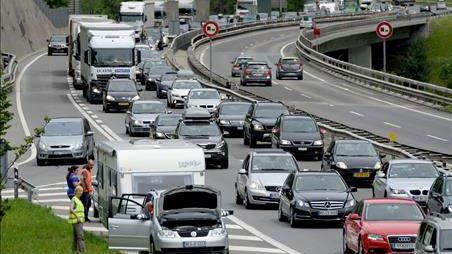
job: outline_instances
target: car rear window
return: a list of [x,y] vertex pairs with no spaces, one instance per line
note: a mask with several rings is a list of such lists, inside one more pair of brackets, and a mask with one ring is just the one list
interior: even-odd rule
[[283,123],[283,131],[287,132],[306,133],[317,132],[317,126],[313,120],[311,119],[296,118],[294,119],[285,119]]
[[252,58],[239,58],[235,61],[240,64],[247,63],[247,62],[252,60]]
[[268,66],[265,64],[251,64],[246,67],[249,69],[268,69]]
[[412,221],[423,220],[424,216],[421,211],[419,207],[415,204],[397,203],[385,203],[383,204],[369,204],[366,210],[366,215],[365,219],[368,221]]
[[281,62],[283,64],[298,64],[300,63],[298,59],[282,59]]

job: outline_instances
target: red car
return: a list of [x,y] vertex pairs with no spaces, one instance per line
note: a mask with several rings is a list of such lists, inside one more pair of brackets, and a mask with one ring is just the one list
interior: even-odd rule
[[344,253],[379,253],[383,254],[402,253],[413,253],[418,230],[421,223],[425,216],[423,210],[415,201],[406,199],[367,199],[359,202],[352,213],[345,220],[343,232],[343,247]]

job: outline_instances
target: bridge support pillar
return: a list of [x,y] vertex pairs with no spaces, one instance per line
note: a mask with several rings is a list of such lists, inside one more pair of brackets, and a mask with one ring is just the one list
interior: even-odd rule
[[367,45],[363,46],[350,48],[348,50],[348,59],[350,63],[364,67],[368,68],[372,68],[372,49],[371,45]]

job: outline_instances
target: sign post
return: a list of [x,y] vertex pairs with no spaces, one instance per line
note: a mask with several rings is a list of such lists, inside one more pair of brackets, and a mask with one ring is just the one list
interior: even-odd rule
[[212,53],[212,38],[216,36],[219,30],[219,27],[217,23],[213,21],[208,21],[204,24],[203,29],[203,31],[204,35],[210,38],[209,45],[209,57],[210,61],[209,62],[209,73],[210,83],[212,83],[212,64],[213,60]]
[[383,72],[386,72],[386,40],[390,38],[391,37],[393,33],[393,29],[391,24],[390,23],[386,21],[379,22],[376,28],[376,33],[378,37],[382,39],[383,43]]

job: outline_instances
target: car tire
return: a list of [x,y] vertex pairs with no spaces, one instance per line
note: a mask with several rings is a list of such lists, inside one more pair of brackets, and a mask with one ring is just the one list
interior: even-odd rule
[[247,146],[248,144],[249,146],[249,139],[246,134],[246,131],[244,131],[244,135],[243,144]]
[[287,218],[283,213],[281,205],[281,201],[279,204],[278,211],[278,220],[282,222],[288,221],[287,220]]
[[296,228],[298,227],[298,223],[295,218],[295,212],[294,212],[292,207],[291,206],[290,212],[290,216],[289,221],[290,225],[292,228]]
[[302,75],[298,76],[298,80],[303,80],[303,73]]
[[266,86],[270,86],[271,88],[272,84],[272,81],[270,81],[266,83]]
[[248,195],[247,191],[245,189],[245,197],[244,195],[243,203],[246,209],[248,209],[248,210],[253,208],[253,205],[249,202]]
[[221,163],[220,166],[221,169],[227,169],[229,166],[229,161],[227,156]]
[[37,165],[40,166],[44,166],[46,161],[45,160],[36,158]]
[[162,252],[158,252],[155,247],[155,245],[153,241],[151,241],[150,246],[150,250],[149,254],[159,254]]
[[87,93],[86,86],[83,86],[82,84],[82,94],[84,98],[87,98]]
[[240,196],[237,190],[236,189],[236,193],[235,202],[236,204],[241,205],[243,204],[243,200]]
[[110,111],[111,110],[107,107],[109,106],[103,106],[103,110],[105,113],[109,113]]
[[343,253],[346,254],[352,254],[352,253],[351,249],[349,249],[346,239],[345,230],[343,230]]
[[50,49],[48,49],[48,56],[52,56],[53,54],[52,50]]
[[279,73],[277,71],[276,76],[277,81],[278,80],[281,80],[281,77]]

